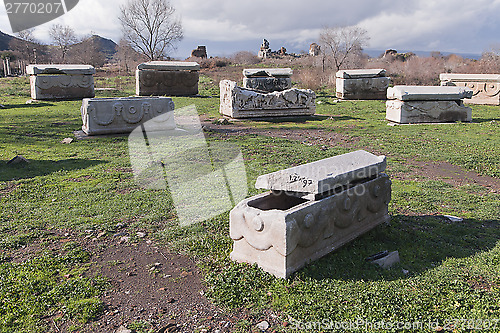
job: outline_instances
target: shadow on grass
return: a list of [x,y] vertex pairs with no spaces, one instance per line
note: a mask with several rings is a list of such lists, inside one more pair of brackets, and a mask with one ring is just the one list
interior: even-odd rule
[[41,103],[22,104],[3,104],[3,106],[0,110],[4,109],[8,109],[27,108],[34,108],[43,107],[54,106],[54,104],[45,102],[39,102]]
[[[465,258],[475,254],[493,249],[498,241],[498,235],[500,231],[500,220],[485,220],[467,219],[461,222],[453,222],[442,216],[416,216],[396,215],[391,218],[391,225],[379,225],[371,231],[339,249],[310,264],[296,274],[300,277],[318,280],[329,279],[351,281],[376,281],[381,280],[390,281],[421,274],[439,265],[447,258]],[[385,250],[399,252],[400,263],[387,270],[365,260],[369,256]]]
[[500,121],[500,116],[496,118],[481,118],[473,117],[472,122],[473,123],[485,123],[495,121]]
[[66,159],[57,161],[49,160],[29,160],[29,163],[23,162],[16,164],[7,164],[8,161],[0,161],[0,181],[8,181],[33,178],[39,176],[44,176],[59,171],[68,171],[82,169],[104,163],[108,161],[96,160],[74,159]]
[[260,121],[270,123],[283,123],[290,122],[301,123],[305,123],[309,121],[322,121],[330,119],[331,116],[327,115],[314,115],[310,116],[301,116],[279,117],[269,117],[253,118],[249,120],[256,121]]

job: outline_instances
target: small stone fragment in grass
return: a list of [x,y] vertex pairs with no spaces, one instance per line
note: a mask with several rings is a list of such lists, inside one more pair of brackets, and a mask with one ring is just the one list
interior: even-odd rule
[[390,252],[386,255],[380,258],[373,260],[372,263],[377,264],[381,267],[385,269],[388,269],[394,265],[400,262],[399,254],[398,251],[392,251],[394,252]]
[[71,138],[65,138],[60,142],[63,144],[69,144],[73,142],[73,139]]
[[142,238],[146,237],[146,233],[144,232],[137,232],[137,237]]
[[453,216],[449,215],[443,215],[444,217],[449,219],[452,222],[462,222],[463,220],[463,218]]
[[263,331],[266,331],[269,327],[270,326],[268,322],[267,321],[263,321],[259,323],[255,326],[258,328]]
[[128,329],[122,325],[123,326],[121,326],[117,329],[115,333],[132,333],[132,330]]

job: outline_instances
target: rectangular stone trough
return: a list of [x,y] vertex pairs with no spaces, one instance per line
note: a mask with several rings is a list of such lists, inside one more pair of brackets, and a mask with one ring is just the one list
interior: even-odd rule
[[463,104],[463,99],[472,97],[473,92],[469,89],[461,87],[445,86],[394,86],[387,89],[386,115],[386,119],[392,122],[401,124],[416,123],[431,123],[454,122],[458,121],[469,122],[472,120],[471,109]]
[[171,98],[165,97],[124,97],[120,98],[88,98],[83,100],[81,108],[81,114],[83,123],[82,130],[88,135],[96,135],[111,134],[128,133],[132,132],[135,128],[148,121],[148,131],[157,131],[172,130],[176,128],[174,116],[174,104]]
[[94,67],[87,65],[59,64],[52,64],[50,65],[27,65],[26,70],[30,76],[31,98],[35,100],[66,100],[87,98],[91,98],[95,96],[94,89],[94,80],[93,75],[95,71]]
[[440,75],[441,86],[453,86],[464,87],[472,90],[473,92],[472,98],[464,101],[466,103],[475,104],[496,105],[500,105],[500,74],[456,74],[444,73]]
[[263,92],[268,92],[281,91],[292,88],[292,84],[291,77],[293,73],[293,70],[289,68],[265,68],[261,69],[244,69],[243,72],[244,77],[243,80],[243,88],[251,89]]
[[270,188],[270,192],[263,193],[241,201],[230,213],[230,235],[234,243],[230,259],[240,262],[255,263],[264,270],[280,278],[287,278],[302,267],[337,249],[380,224],[389,221],[388,204],[391,198],[391,182],[388,176],[383,173],[386,165],[385,156],[377,156],[361,150],[261,176],[257,179],[256,188]]
[[136,71],[136,95],[141,96],[181,96],[198,95],[198,90],[199,74],[200,66],[197,62],[164,61],[152,61],[145,63],[139,64]]
[[385,100],[388,86],[391,82],[390,78],[386,76],[386,71],[383,69],[355,69],[353,70],[341,70],[336,73],[336,96],[339,98],[349,100]]
[[306,89],[298,89],[294,88],[270,93],[261,92],[236,86],[236,82],[228,80],[222,80],[220,83],[220,114],[234,118],[271,117],[296,116],[304,116],[313,115],[316,110],[315,100],[316,96],[312,90]]

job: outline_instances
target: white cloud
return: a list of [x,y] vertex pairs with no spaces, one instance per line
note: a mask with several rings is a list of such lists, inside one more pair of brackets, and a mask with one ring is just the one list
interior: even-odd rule
[[[226,53],[238,51],[230,47],[244,42],[255,41],[267,37],[273,46],[282,42],[286,48],[307,48],[308,44],[316,40],[322,27],[326,26],[359,24],[367,29],[371,38],[369,47],[373,49],[384,49],[388,48],[422,50],[432,50],[479,53],[495,42],[499,42],[498,32],[500,25],[498,18],[500,11],[500,0],[410,0],[406,1],[386,0],[365,0],[335,1],[313,0],[306,1],[290,0],[258,0],[241,2],[232,0],[171,0],[178,13],[182,18],[186,41],[212,41],[218,45],[227,44]],[[80,36],[94,32],[102,36],[118,41],[121,36],[120,24],[117,18],[120,6],[128,0],[80,0],[79,4],[67,14],[55,20],[36,28],[35,33],[41,40],[48,41],[48,30],[53,23],[70,24]],[[11,29],[3,6],[0,10],[0,30],[10,33]],[[257,50],[258,45],[252,47]],[[186,48],[180,45],[179,49]]]

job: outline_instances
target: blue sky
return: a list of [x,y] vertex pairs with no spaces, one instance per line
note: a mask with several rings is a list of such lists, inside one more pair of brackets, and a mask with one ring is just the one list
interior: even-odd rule
[[[307,50],[310,43],[316,41],[322,27],[340,25],[358,25],[366,29],[370,37],[368,48],[383,50],[389,48],[400,50],[438,51],[479,54],[495,44],[500,44],[500,0],[411,0],[407,1],[383,0],[361,0],[339,1],[310,0],[306,1],[286,0],[256,0],[243,2],[231,0],[170,0],[182,19],[185,37],[173,55],[182,58],[188,57],[190,51],[198,45],[206,45],[209,55],[229,55],[240,50],[258,51],[262,38],[269,39],[273,51],[284,45],[289,51]],[[35,33],[39,39],[49,43],[48,30],[53,23],[71,25],[80,36],[93,33],[118,41],[122,35],[118,18],[119,6],[125,4],[127,0],[80,0],[77,6],[65,15],[36,28]],[[0,30],[7,33],[12,33],[4,7],[0,7]]]

